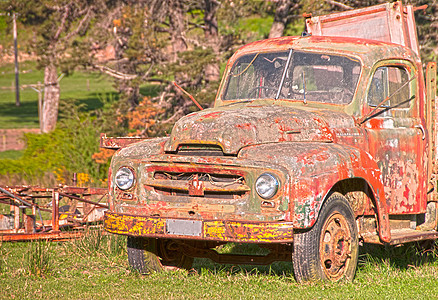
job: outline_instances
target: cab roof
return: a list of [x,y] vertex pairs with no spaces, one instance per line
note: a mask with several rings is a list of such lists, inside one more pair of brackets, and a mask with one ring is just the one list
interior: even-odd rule
[[232,62],[238,57],[244,54],[259,52],[266,52],[285,51],[292,48],[296,50],[305,50],[314,52],[335,53],[360,57],[364,64],[374,63],[379,60],[388,59],[404,59],[413,61],[417,63],[421,61],[412,49],[397,44],[391,43],[359,38],[343,37],[313,36],[302,37],[290,36],[263,40],[250,43],[240,48],[229,61]]

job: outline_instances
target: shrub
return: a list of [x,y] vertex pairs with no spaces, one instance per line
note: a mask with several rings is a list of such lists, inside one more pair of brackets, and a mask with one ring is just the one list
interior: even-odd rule
[[[16,160],[10,159],[0,160],[0,174],[10,182],[11,178],[18,175],[21,184],[41,184],[41,178],[51,178],[61,184],[71,184],[70,180],[75,172],[79,174],[83,185],[101,186],[105,181],[109,164],[109,155],[103,159],[96,161],[92,156],[99,151],[100,132],[108,132],[108,122],[102,119],[109,116],[98,112],[90,113],[80,112],[83,107],[72,102],[60,102],[60,120],[57,127],[53,132],[45,134],[24,134],[27,146],[21,158]],[[117,128],[117,123],[113,123],[113,128]]]
[[52,255],[51,246],[50,242],[44,241],[37,241],[35,242],[31,242],[29,249],[27,253],[26,260],[28,268],[29,273],[38,277],[45,277],[49,275],[52,269]]
[[126,247],[126,238],[125,236],[109,234],[101,228],[90,228],[85,231],[83,236],[81,238],[71,241],[71,247],[75,253],[79,253],[85,256],[91,256],[96,255],[103,254],[108,257],[121,255],[125,251]]

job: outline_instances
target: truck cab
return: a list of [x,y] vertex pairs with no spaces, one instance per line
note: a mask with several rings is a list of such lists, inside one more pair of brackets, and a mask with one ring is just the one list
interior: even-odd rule
[[[105,214],[105,229],[109,232],[128,236],[128,258],[132,267],[144,273],[172,268],[190,268],[194,257],[206,257],[221,263],[252,264],[269,264],[275,261],[292,261],[297,281],[353,279],[357,263],[359,242],[389,244],[395,244],[438,237],[434,170],[436,129],[435,118],[436,64],[428,64],[424,78],[422,63],[412,41],[412,29],[404,43],[358,37],[359,33],[339,30],[343,36],[325,36],[324,31],[340,20],[359,18],[362,23],[365,14],[391,15],[397,22],[397,12],[413,11],[397,2],[328,17],[316,17],[307,20],[309,34],[298,37],[284,37],[254,42],[239,49],[229,60],[213,107],[186,116],[176,122],[170,136],[145,140],[118,149],[112,160],[109,175],[109,210]],[[270,251],[267,255],[258,256],[219,254],[215,248],[228,242],[255,243]],[[103,144],[113,148],[117,141],[104,139]],[[401,24],[411,24],[410,18],[403,15]]]

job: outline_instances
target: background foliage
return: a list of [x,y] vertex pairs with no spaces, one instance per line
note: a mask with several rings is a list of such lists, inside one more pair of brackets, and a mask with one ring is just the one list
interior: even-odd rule
[[[232,53],[244,44],[270,36],[289,35],[299,35],[304,29],[303,12],[318,15],[384,3],[384,0],[369,0],[365,1],[347,0],[332,1],[326,0],[280,0],[274,1],[244,0],[143,0],[139,1],[127,0],[71,1],[46,0],[28,1],[7,0],[0,3],[0,58],[12,55],[11,18],[6,14],[19,13],[19,45],[21,53],[27,52],[37,63],[31,73],[36,75],[31,79],[43,81],[48,69],[69,75],[86,74],[82,80],[83,87],[88,77],[106,76],[114,85],[103,97],[95,95],[84,102],[78,94],[71,91],[71,100],[61,96],[72,87],[60,81],[61,102],[57,128],[53,131],[44,135],[26,134],[28,147],[19,159],[0,159],[0,180],[6,183],[67,183],[73,173],[81,173],[84,184],[104,185],[108,163],[111,152],[97,148],[100,131],[114,136],[137,135],[148,137],[168,134],[174,122],[184,115],[198,109],[181,91],[175,89],[172,80],[196,97],[203,107],[211,107],[219,82],[220,74]],[[434,0],[409,0],[402,3],[417,6],[428,5],[425,9],[416,12],[421,51],[424,61],[436,60],[438,53],[438,3]],[[32,109],[28,102],[23,108],[15,108],[13,100],[0,90],[0,109],[7,115],[19,115],[25,108],[28,113]],[[7,123],[8,127],[33,127],[26,117],[27,125],[20,125],[20,120]],[[11,86],[7,73],[0,81],[1,85]],[[33,102],[33,115],[37,117],[35,101]]]

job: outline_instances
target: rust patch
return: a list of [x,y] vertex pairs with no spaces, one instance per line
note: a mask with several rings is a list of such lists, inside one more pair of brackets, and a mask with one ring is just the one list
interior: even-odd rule
[[206,240],[230,242],[261,242],[265,243],[280,242],[293,242],[293,225],[289,222],[243,222],[215,220],[204,220],[203,223],[201,236],[187,235],[180,235],[176,236],[166,232],[166,218],[136,216],[106,212],[105,215],[104,226],[106,230],[112,233],[123,234],[135,236],[142,236],[162,238],[202,239]]

